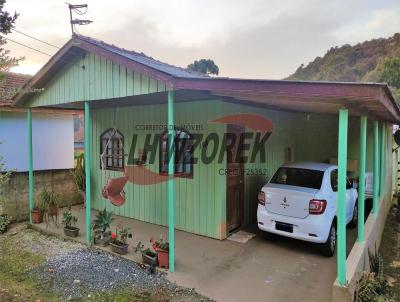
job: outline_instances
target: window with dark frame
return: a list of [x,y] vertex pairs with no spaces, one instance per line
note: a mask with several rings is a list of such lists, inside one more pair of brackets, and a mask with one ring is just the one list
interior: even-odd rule
[[[191,177],[193,174],[193,141],[192,137],[190,133],[184,129],[174,129],[174,150],[175,154],[174,167],[174,175],[184,177]],[[169,161],[168,146],[168,132],[166,131],[161,135],[160,139],[159,168],[160,174],[168,174],[168,165]]]
[[109,129],[101,134],[100,139],[100,152],[101,152],[100,156],[104,155],[101,159],[103,162],[104,169],[111,170],[124,170],[124,138],[121,132],[117,130],[113,129]]

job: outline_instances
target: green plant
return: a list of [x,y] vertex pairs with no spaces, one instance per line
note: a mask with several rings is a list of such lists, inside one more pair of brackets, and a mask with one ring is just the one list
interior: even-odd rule
[[73,225],[74,227],[75,225],[78,220],[77,217],[73,215],[70,209],[69,210],[63,213],[63,215],[62,224],[67,228],[71,229]]
[[157,249],[165,251],[169,251],[169,242],[163,239],[161,235],[159,239],[160,240],[155,241],[152,237],[150,240],[151,245],[152,244],[153,249],[157,251]]
[[0,214],[0,234],[5,232],[6,231],[9,224],[10,224],[10,220],[7,214]]
[[40,199],[39,204],[45,208],[47,211],[51,206],[58,207],[59,199],[59,195],[56,193],[52,191],[47,191],[47,189],[43,189],[43,190],[40,194]]
[[354,302],[387,302],[391,301],[392,296],[390,288],[387,281],[385,279],[377,278],[374,272],[363,272],[363,275],[357,283],[355,289],[354,298]]
[[[6,171],[5,163],[2,156],[0,154],[0,192],[3,192],[10,179],[12,172],[10,171]],[[3,197],[4,194],[0,194],[0,214],[3,214],[4,208],[5,201]],[[0,144],[2,143],[0,140]]]
[[38,198],[40,199],[36,199],[34,205],[33,210],[38,210],[42,212],[45,212],[47,207],[47,206],[45,202],[42,198]]
[[124,227],[122,225],[118,225],[116,228],[116,232],[112,234],[112,240],[114,244],[121,245],[125,245],[127,244],[127,240],[128,238],[132,238],[132,234],[129,232],[130,228]]
[[389,285],[387,281],[384,277],[383,268],[383,259],[382,255],[378,251],[376,245],[374,253],[368,250],[369,261],[370,265],[370,272],[363,272],[363,274],[359,280],[356,285],[354,296],[354,302],[380,302],[391,301],[392,293]]
[[383,278],[383,258],[381,254],[377,251],[377,248],[375,244],[375,250],[376,251],[372,252],[368,249],[369,262],[370,266],[370,272],[374,273],[377,278]]
[[79,191],[85,192],[86,188],[86,182],[85,165],[85,161],[84,154],[80,154],[76,159],[76,164],[75,169],[71,171],[71,175],[73,176],[74,182],[77,187]]
[[135,253],[142,253],[148,250],[150,249],[148,247],[145,251],[144,249],[144,245],[140,240],[137,244],[135,249]]
[[106,211],[105,207],[103,211],[99,211],[94,220],[92,224],[92,228],[95,234],[100,232],[100,238],[103,239],[106,232],[110,227],[111,224],[113,220],[112,214],[111,212],[107,212],[107,209]]

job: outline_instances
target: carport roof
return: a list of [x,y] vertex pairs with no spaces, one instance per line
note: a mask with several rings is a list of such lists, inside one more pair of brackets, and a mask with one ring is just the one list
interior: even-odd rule
[[217,78],[195,79],[179,78],[174,80],[173,85],[174,89],[205,90],[216,96],[220,96],[229,100],[243,102],[276,109],[289,111],[312,112],[324,114],[337,114],[339,109],[344,108],[348,109],[350,115],[357,116],[365,115],[374,120],[388,121],[397,125],[400,121],[400,111],[387,84],[381,83],[324,82],[293,81],[281,80],[257,80],[245,79]]
[[328,114],[336,114],[340,108],[347,108],[352,116],[366,115],[371,119],[391,122],[396,124],[400,123],[400,111],[387,85],[382,83],[316,82],[277,80],[266,80],[240,79],[204,76],[154,59],[138,52],[129,51],[93,38],[75,34],[24,87],[15,98],[15,104],[21,106],[29,97],[29,88],[43,88],[61,68],[78,54],[84,52],[91,52],[134,70],[138,70],[149,77],[163,82],[168,85],[172,86],[174,90],[205,92],[214,96],[221,97],[224,101],[244,102],[254,106],[261,106],[281,110]]

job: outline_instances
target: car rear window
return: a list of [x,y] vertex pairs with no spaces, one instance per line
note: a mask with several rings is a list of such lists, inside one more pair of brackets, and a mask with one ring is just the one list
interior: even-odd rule
[[324,172],[322,171],[308,169],[296,168],[284,167],[280,167],[271,179],[270,183],[287,185],[303,187],[315,189],[320,189],[321,187]]

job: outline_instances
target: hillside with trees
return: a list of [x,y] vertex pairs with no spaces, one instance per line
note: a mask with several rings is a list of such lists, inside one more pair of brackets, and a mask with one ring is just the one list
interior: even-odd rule
[[340,47],[331,47],[324,56],[316,58],[306,66],[303,64],[291,75],[286,79],[293,80],[330,81],[359,82],[385,82],[390,85],[394,95],[398,102],[400,101],[400,33],[396,33],[395,35],[389,38],[385,38],[375,39],[357,44],[353,46],[347,44]]

